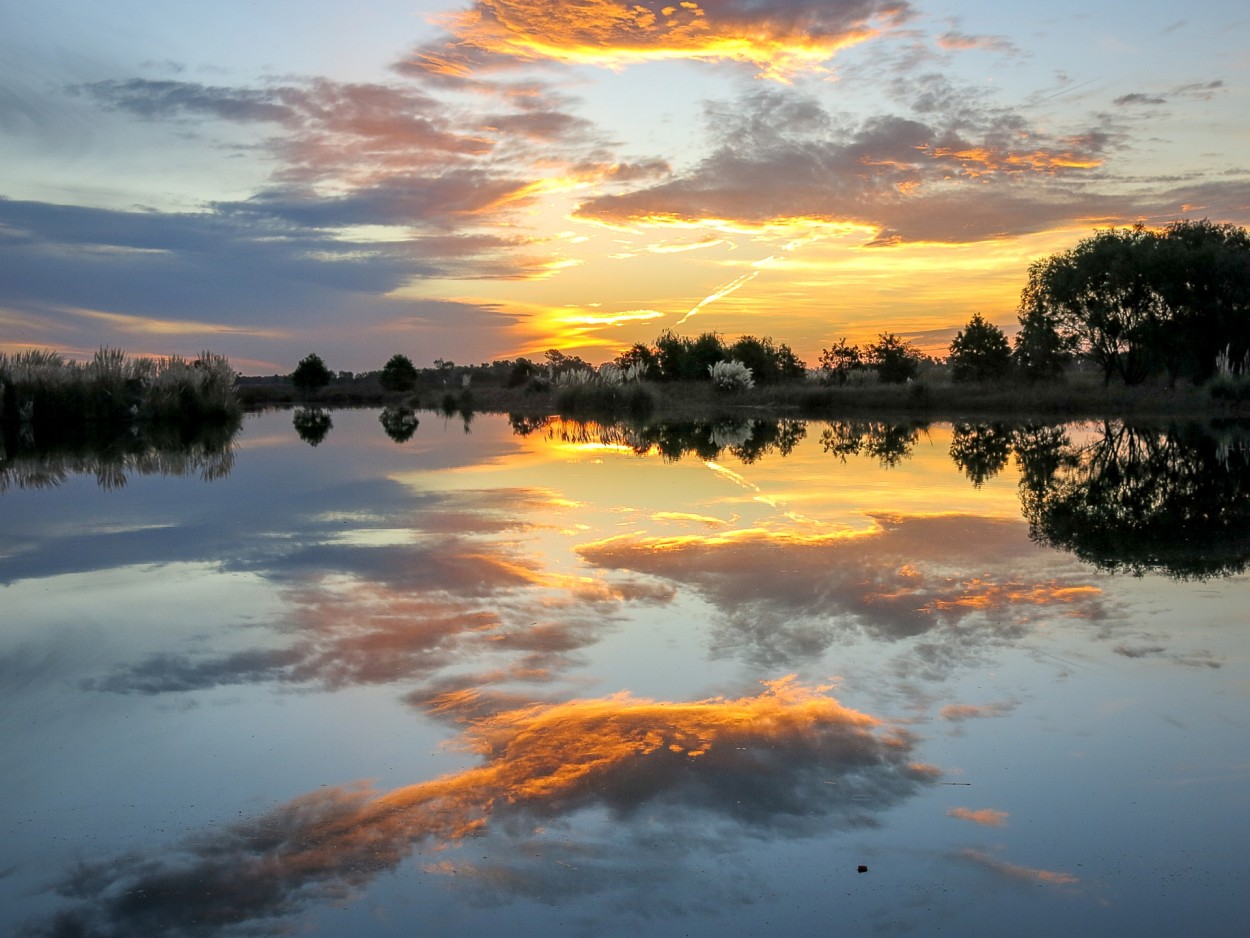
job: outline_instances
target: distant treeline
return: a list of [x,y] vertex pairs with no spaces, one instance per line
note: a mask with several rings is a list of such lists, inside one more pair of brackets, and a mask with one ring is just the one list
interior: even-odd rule
[[1034,384],[1059,380],[1075,366],[1100,370],[1105,384],[1118,377],[1128,387],[1154,377],[1210,384],[1213,397],[1235,400],[1250,399],[1250,235],[1243,228],[1204,221],[1179,221],[1157,231],[1140,226],[1102,231],[1031,266],[1018,309],[1019,328],[1013,339],[977,312],[957,334],[943,357],[927,356],[905,338],[889,331],[861,347],[842,339],[822,350],[816,363],[803,362],[786,343],[747,334],[731,341],[712,331],[688,338],[666,330],[652,344],[637,343],[599,366],[552,348],[538,360],[523,357],[469,366],[438,358],[432,368],[418,369],[406,355],[396,353],[380,370],[361,374],[331,371],[315,353],[303,359],[292,374],[248,383],[288,384],[300,394],[332,399],[368,393],[404,392],[429,387],[524,387],[531,390],[631,382],[705,382],[729,392],[808,379],[828,385],[901,384],[930,379],[957,383],[993,384],[1015,380]]

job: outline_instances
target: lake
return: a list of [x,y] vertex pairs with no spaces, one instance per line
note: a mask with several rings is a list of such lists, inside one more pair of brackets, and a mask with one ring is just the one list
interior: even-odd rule
[[744,421],[635,429],[515,418],[349,410],[252,415],[233,442],[97,458],[17,449],[0,467],[0,932],[35,936],[516,935],[1243,935],[1250,908],[1250,579],[1250,438],[1243,427]]

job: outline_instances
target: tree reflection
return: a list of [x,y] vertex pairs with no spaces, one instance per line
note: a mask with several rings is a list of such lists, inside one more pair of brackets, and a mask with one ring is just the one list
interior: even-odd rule
[[892,468],[911,457],[921,432],[928,430],[928,424],[923,422],[895,423],[868,420],[864,421],[834,421],[822,433],[820,441],[824,451],[845,461],[848,457],[862,455],[877,459],[882,468]]
[[1010,456],[1013,435],[1010,429],[1002,423],[956,423],[953,428],[950,454],[953,461],[978,488],[1004,468]]
[[1108,421],[1096,437],[1076,443],[1062,430],[1033,428],[1017,432],[1016,452],[1021,468],[1020,492],[1023,512],[1035,540],[1068,551],[1102,569],[1139,575],[1156,570],[1184,580],[1242,573],[1250,559],[1250,438],[1244,430],[1224,429],[1218,437],[1196,424],[1154,430]]
[[517,435],[527,435],[540,427],[546,429],[549,438],[580,445],[593,444],[626,448],[640,454],[654,450],[666,461],[675,462],[690,454],[703,461],[716,461],[728,453],[745,464],[752,464],[768,454],[788,455],[806,435],[806,422],[799,420],[767,420],[748,418],[695,421],[666,422],[656,424],[602,423],[564,420],[545,420],[539,424],[513,416],[509,421]]
[[320,408],[297,408],[294,412],[292,422],[297,433],[302,440],[315,447],[324,441],[333,425],[332,418],[328,412]]
[[395,406],[383,408],[379,416],[379,421],[388,437],[397,443],[401,444],[409,441],[415,433],[419,424],[419,419],[411,408]]

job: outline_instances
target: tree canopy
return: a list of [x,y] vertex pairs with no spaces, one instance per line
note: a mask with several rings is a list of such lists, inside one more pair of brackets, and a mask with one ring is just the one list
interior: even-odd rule
[[972,318],[964,329],[957,334],[950,347],[949,361],[952,380],[956,382],[981,382],[1003,379],[1011,368],[1011,349],[1004,332],[977,313]]
[[296,388],[305,392],[317,390],[329,384],[332,379],[333,375],[319,355],[312,353],[301,360],[289,378]]
[[1213,375],[1221,351],[1240,362],[1250,350],[1250,237],[1244,229],[1228,224],[1186,220],[1174,223],[1159,231],[1140,226],[1096,232],[1070,249],[1031,264],[1020,307],[1021,338],[1017,338],[1017,352],[1028,351],[1037,372],[1053,367],[1053,356],[1069,350],[1083,355],[1100,366],[1105,382],[1118,375],[1126,384],[1137,384],[1154,374],[1165,373],[1173,381],[1183,376],[1201,382]]

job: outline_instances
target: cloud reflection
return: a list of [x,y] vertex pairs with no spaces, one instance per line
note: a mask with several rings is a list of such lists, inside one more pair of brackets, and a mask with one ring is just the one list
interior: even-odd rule
[[738,655],[757,667],[793,666],[822,654],[838,634],[859,630],[884,640],[917,639],[913,650],[918,668],[940,678],[955,660],[965,660],[995,642],[1018,639],[1037,616],[1055,614],[1102,620],[1113,614],[1101,590],[1076,576],[1064,560],[1029,543],[1022,524],[972,516],[952,515],[910,517],[876,514],[869,531],[809,534],[753,530],[672,538],[625,536],[584,545],[578,550],[588,562],[605,568],[649,574],[698,591],[720,613],[713,644],[713,653]]
[[[617,845],[627,851],[640,829],[663,817],[669,843],[679,850],[687,832],[693,844],[704,841],[710,828],[730,846],[744,837],[800,837],[835,828],[874,824],[876,814],[917,792],[939,773],[911,761],[912,737],[867,715],[844,707],[822,691],[784,679],[754,696],[675,703],[619,696],[519,708],[472,722],[459,743],[480,758],[480,764],[461,772],[381,793],[362,785],[319,790],[297,798],[253,820],[195,836],[166,852],[83,863],[64,878],[57,891],[76,906],[27,932],[32,936],[85,936],[271,934],[278,922],[316,901],[353,895],[381,872],[396,868],[415,848],[445,849],[468,837],[499,835],[510,841],[531,841],[545,825],[606,811],[613,820]],[[594,854],[581,856],[581,865],[594,868]]]

